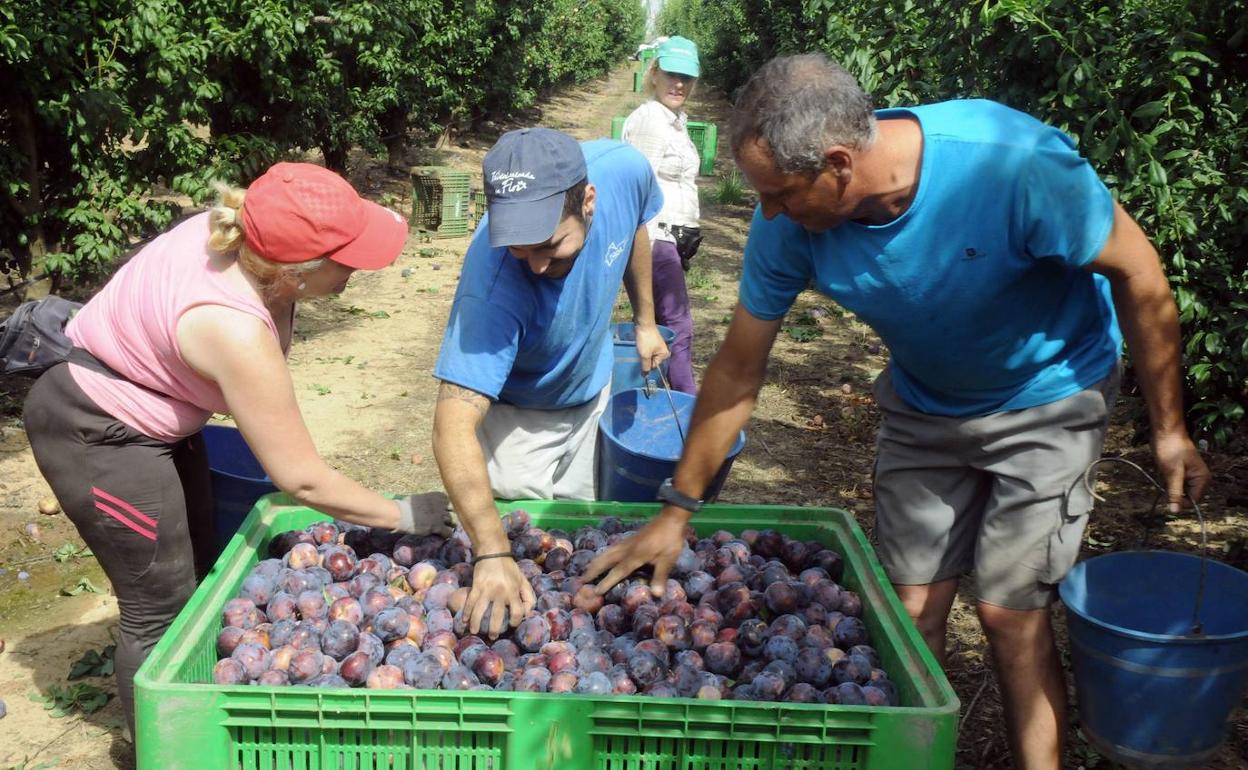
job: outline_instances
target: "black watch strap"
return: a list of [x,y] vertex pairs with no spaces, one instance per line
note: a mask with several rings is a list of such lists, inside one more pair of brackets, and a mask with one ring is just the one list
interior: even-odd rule
[[657,499],[684,509],[692,513],[698,513],[705,502],[684,494],[674,488],[671,478],[667,478],[660,486],[657,492]]

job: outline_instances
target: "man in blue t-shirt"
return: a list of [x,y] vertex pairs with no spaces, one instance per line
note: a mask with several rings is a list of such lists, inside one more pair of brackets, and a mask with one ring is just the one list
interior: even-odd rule
[[647,527],[591,564],[585,579],[605,573],[600,592],[648,561],[654,564],[655,589],[659,591],[683,542],[683,529],[755,403],[775,335],[799,292],[814,287],[871,325],[890,348],[891,361],[875,385],[882,416],[875,472],[876,529],[880,557],[905,606],[937,657],[944,662],[946,623],[962,574],[975,572],[979,614],[1001,682],[1010,743],[1018,768],[1060,767],[1065,721],[1065,684],[1049,616],[1057,584],[1074,563],[1092,502],[1082,477],[1099,455],[1118,382],[1119,350],[1125,336],[1150,413],[1154,452],[1174,509],[1201,494],[1210,474],[1184,427],[1180,389],[1178,315],[1156,252],[1135,222],[1122,210],[1064,133],[992,101],[961,101],[874,112],[855,78],[820,54],[773,59],[746,84],[735,107],[731,143],[737,163],[761,196],[747,242],[738,306],[723,345],[706,371],[683,459],[659,496],[668,503]]
[[489,611],[488,634],[499,634],[507,611],[514,626],[533,608],[533,591],[513,560],[494,499],[593,499],[597,422],[607,402],[614,355],[609,327],[621,280],[629,294],[636,324],[636,346],[645,372],[669,356],[655,323],[651,286],[650,245],[645,225],[662,207],[662,195],[647,159],[628,145],[607,139],[580,144],[560,131],[531,127],[504,134],[482,161],[488,212],[469,247],[434,374],[441,381],[434,421],[434,451],[447,493],[472,541],[476,561],[472,589],[464,609],[472,633],[477,633]]

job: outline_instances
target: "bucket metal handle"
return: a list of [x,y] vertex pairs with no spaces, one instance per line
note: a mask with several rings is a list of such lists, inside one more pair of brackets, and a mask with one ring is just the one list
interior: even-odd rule
[[[677,430],[681,440],[682,452],[686,441],[682,426],[681,425],[678,411],[671,393],[670,385],[660,367],[654,367],[658,373],[668,400],[671,407]],[[654,388],[652,379],[646,378],[646,386],[644,389],[645,394],[648,398],[653,395]]]
[[[1199,520],[1201,539],[1201,564],[1197,591],[1194,606],[1192,624],[1192,635],[1203,635],[1203,625],[1200,619],[1207,574],[1208,548],[1206,523],[1198,503],[1187,493],[1183,494],[1191,504]],[[1088,465],[1083,474],[1083,483],[1086,490],[1094,500],[1104,502],[1104,498],[1094,491],[1092,480],[1092,472],[1098,464],[1105,462],[1116,462],[1124,464],[1138,471],[1159,493],[1154,499],[1152,509],[1154,513],[1161,498],[1168,496],[1168,491],[1151,475],[1139,465],[1125,458],[1108,456],[1099,458]]]

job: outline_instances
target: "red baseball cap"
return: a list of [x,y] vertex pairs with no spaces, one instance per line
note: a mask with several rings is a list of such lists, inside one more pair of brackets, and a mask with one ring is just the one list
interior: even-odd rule
[[283,162],[275,164],[247,188],[242,212],[246,243],[261,258],[280,263],[298,263],[325,257],[354,269],[375,270],[391,264],[400,255],[408,234],[407,221],[394,211],[362,198],[346,180],[332,171],[312,164]]

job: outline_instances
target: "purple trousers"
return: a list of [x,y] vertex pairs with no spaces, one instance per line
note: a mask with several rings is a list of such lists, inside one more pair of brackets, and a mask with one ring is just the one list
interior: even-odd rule
[[693,373],[691,357],[691,347],[693,324],[684,271],[674,243],[666,241],[653,241],[652,246],[652,280],[656,322],[675,331],[675,340],[670,346],[671,356],[669,362],[668,376],[671,388],[696,396],[697,388]]

